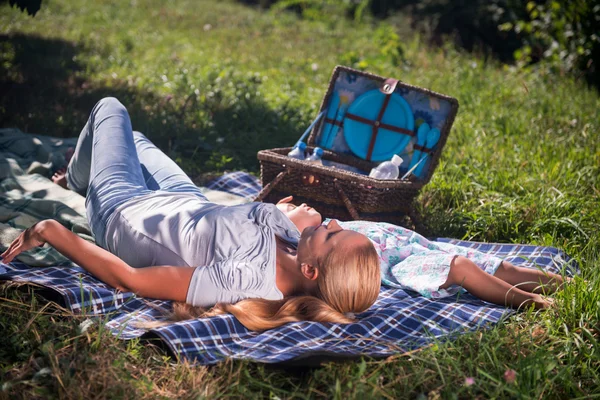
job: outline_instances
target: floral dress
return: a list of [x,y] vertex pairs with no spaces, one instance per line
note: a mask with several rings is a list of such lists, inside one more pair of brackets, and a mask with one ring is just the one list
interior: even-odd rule
[[387,223],[364,221],[339,221],[340,226],[344,229],[352,230],[363,234],[371,240],[379,255],[381,262],[381,278],[383,284],[393,287],[413,290],[428,298],[441,298],[454,295],[464,289],[457,285],[453,285],[446,289],[438,288],[446,282],[452,260],[457,256],[463,256],[471,260],[483,270],[488,273],[493,275],[502,262],[500,258],[468,248],[447,243],[430,241],[417,233],[402,227]]

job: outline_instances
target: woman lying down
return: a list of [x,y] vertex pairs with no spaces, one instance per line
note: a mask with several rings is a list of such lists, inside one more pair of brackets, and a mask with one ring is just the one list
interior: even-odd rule
[[541,294],[553,293],[564,281],[558,274],[517,267],[505,261],[463,247],[431,242],[409,230],[389,224],[365,222],[339,222],[334,219],[323,225],[320,213],[304,204],[296,207],[286,197],[277,206],[260,202],[228,207],[211,203],[178,166],[139,132],[133,132],[126,108],[115,98],[105,98],[96,104],[82,132],[65,172],[53,177],[54,181],[86,196],[87,217],[97,245],[85,241],[54,220],[45,220],[24,231],[1,256],[7,264],[23,251],[48,243],[74,262],[111,287],[145,297],[175,301],[174,319],[231,313],[250,330],[266,330],[289,322],[306,320],[324,322],[351,323],[350,315],[367,310],[377,299],[382,282],[414,290],[425,296],[436,298],[455,295],[461,288],[484,300],[512,307],[532,306],[546,309],[552,303]]

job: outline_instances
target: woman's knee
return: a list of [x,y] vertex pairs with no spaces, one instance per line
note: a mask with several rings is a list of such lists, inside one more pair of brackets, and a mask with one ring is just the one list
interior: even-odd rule
[[105,97],[98,101],[94,107],[93,112],[96,113],[102,110],[110,110],[111,113],[119,112],[123,112],[128,113],[125,107],[117,98],[113,97]]
[[101,123],[108,120],[124,122],[127,130],[131,130],[131,121],[127,110],[123,104],[115,97],[106,97],[98,101],[92,110],[90,117],[90,119],[93,123],[93,128],[98,128]]
[[474,264],[471,260],[463,256],[456,256],[452,261],[450,267],[450,271],[449,276],[455,281],[461,281],[465,279],[469,274]]
[[500,276],[498,277],[504,276],[508,274],[514,273],[516,271],[516,267],[512,264],[506,261],[502,261],[497,269],[494,274],[494,276]]
[[457,284],[462,284],[466,278],[467,272],[465,266],[469,260],[462,256],[455,256],[451,261],[447,279],[444,284],[440,285],[440,289],[446,289],[452,285]]
[[455,256],[451,263],[451,268],[458,271],[459,270],[463,270],[468,268],[472,262],[472,261],[467,258],[463,256]]
[[103,98],[96,103],[99,105],[105,105],[122,106],[122,104],[118,99],[114,97],[109,96]]

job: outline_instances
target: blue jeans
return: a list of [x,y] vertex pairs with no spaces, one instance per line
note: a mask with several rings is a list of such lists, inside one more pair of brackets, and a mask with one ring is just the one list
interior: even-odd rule
[[168,157],[140,132],[133,132],[127,109],[115,98],[104,98],[95,105],[86,124],[79,137],[74,154],[68,166],[66,176],[68,188],[86,196],[86,204],[87,218],[93,235],[100,246],[106,247],[104,241],[107,222],[117,207],[135,197],[142,196],[158,190],[172,192],[194,193],[204,201],[208,201],[198,188],[173,160]]

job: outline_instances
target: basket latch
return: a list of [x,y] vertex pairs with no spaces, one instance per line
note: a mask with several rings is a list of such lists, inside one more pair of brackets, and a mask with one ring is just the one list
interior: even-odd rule
[[381,92],[387,95],[391,95],[394,92],[399,81],[395,79],[390,78],[385,80],[381,88],[380,89]]

